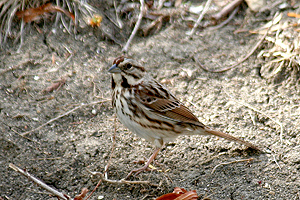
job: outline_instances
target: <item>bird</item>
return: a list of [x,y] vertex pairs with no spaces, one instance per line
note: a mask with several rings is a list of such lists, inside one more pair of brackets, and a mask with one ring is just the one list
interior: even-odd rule
[[148,169],[151,162],[155,159],[163,145],[174,140],[179,136],[184,135],[213,135],[242,144],[258,151],[262,151],[260,148],[253,144],[219,131],[211,129],[198,120],[198,118],[164,86],[149,75],[146,70],[138,61],[124,56],[120,56],[113,61],[113,65],[109,68],[108,72],[112,74],[111,87],[113,91],[112,96],[112,105],[120,122],[128,128],[132,132],[154,145],[155,149],[153,153],[143,167],[133,170],[127,175],[125,179],[129,178],[132,174],[136,175]]

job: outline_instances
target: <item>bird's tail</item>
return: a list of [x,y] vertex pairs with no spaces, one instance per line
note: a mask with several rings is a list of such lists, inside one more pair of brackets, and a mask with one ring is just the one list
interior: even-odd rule
[[224,133],[219,131],[212,130],[207,128],[205,128],[205,131],[209,134],[213,135],[229,140],[237,142],[251,148],[259,151],[263,151],[263,150],[256,146],[250,143],[235,137]]

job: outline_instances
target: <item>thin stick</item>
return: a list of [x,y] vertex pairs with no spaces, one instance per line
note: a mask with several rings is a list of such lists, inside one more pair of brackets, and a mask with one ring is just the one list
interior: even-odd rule
[[89,104],[82,103],[81,105],[74,108],[65,113],[54,118],[41,125],[36,128],[26,132],[22,133],[21,135],[25,136],[26,135],[32,132],[36,131],[49,124],[69,114],[79,109],[80,108],[82,108],[86,106],[102,103],[109,101],[111,100],[107,99],[106,100],[96,101],[98,102],[87,103]]
[[236,7],[227,19],[218,25],[208,28],[209,31],[216,30],[224,26],[230,22],[233,18],[239,9],[239,7]]
[[[20,32],[20,44],[18,49],[17,50],[18,54],[21,50],[21,48],[23,44],[24,36],[23,31],[24,33],[24,27],[25,25],[24,18],[22,18]],[[22,6],[22,10],[24,10],[24,7],[23,9],[24,5],[24,1],[23,0]]]
[[190,38],[193,34],[194,34],[195,30],[199,25],[204,16],[208,9],[212,1],[213,0],[208,0],[205,5],[204,9],[203,10],[199,16],[196,23],[195,22],[194,26],[191,31],[186,33]]
[[106,179],[102,173],[98,172],[93,172],[89,171],[89,173],[91,173],[93,175],[99,175],[102,181],[109,182],[107,183],[120,184],[150,184],[150,182],[148,181],[129,181],[124,179],[118,180],[116,180]]
[[17,134],[21,137],[22,137],[32,142],[39,143],[37,144],[42,144],[40,142],[36,141],[33,140],[21,134],[12,128],[11,129],[12,131]]
[[111,163],[112,155],[113,157],[115,147],[116,139],[116,132],[117,128],[116,117],[114,119],[114,131],[112,148],[111,152],[110,157],[106,166],[105,165],[105,170],[103,173],[97,172],[92,172],[88,170],[88,172],[92,174],[93,175],[99,175],[100,177],[100,179],[97,184],[94,188],[93,190],[85,200],[89,199],[91,196],[96,190],[100,185],[102,182],[102,181],[115,184],[148,184],[151,182],[147,181],[128,181],[124,179],[118,180],[114,180],[108,179],[108,175],[107,174],[109,167]]
[[[102,183],[102,179],[100,179],[95,187],[92,191],[87,197],[85,200],[88,200],[96,190],[100,185]],[[89,170],[89,172],[90,172],[90,171]]]
[[[68,57],[66,61],[59,66],[58,69],[63,67],[67,64],[65,63],[68,63],[73,56],[75,54],[71,53]],[[68,49],[67,50],[68,52]]]
[[225,152],[221,152],[223,153],[219,153],[218,155],[213,156],[210,158],[206,160],[199,163],[199,165],[203,165],[206,164],[211,161],[221,156],[221,155],[225,155],[227,153]]
[[141,5],[140,7],[140,11],[137,22],[127,42],[122,50],[123,52],[127,52],[128,50],[128,48],[137,31],[139,27],[143,17],[144,7],[144,0],[140,0]]
[[34,177],[26,171],[23,170],[11,163],[9,165],[10,169],[11,168],[19,173],[23,175],[34,182],[35,183],[42,188],[46,190],[52,194],[64,200],[69,200],[70,198],[70,197],[52,188],[40,180]]
[[236,0],[231,3],[226,5],[221,11],[216,14],[215,14],[211,17],[215,20],[219,20],[223,18],[228,15],[231,11],[237,8],[243,1],[244,0]]
[[231,162],[223,163],[221,163],[215,166],[212,171],[211,174],[213,174],[218,167],[222,165],[226,165],[242,162],[249,162],[253,160],[254,160],[254,158],[250,158],[248,159],[236,160]]
[[272,155],[274,159],[274,161],[281,171],[281,168],[279,164],[276,159],[275,155],[273,153]]
[[32,62],[34,61],[30,59],[26,61],[14,66],[9,67],[0,71],[0,75],[7,73],[7,72],[12,71],[19,68],[20,67],[21,67],[26,64],[30,62]]

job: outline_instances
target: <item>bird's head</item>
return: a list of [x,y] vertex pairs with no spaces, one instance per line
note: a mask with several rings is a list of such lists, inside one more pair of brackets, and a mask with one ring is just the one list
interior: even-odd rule
[[[146,71],[144,67],[139,63],[136,61],[132,59],[127,58],[123,56],[116,58],[113,63],[113,64],[108,71],[112,74],[113,84],[120,86],[127,87],[138,84],[142,81],[145,75]],[[114,88],[114,85],[111,86]]]

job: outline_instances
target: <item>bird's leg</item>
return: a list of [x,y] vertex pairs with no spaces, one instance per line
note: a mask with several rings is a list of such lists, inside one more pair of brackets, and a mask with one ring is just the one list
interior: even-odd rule
[[156,148],[155,150],[146,163],[142,168],[135,169],[130,172],[126,177],[125,179],[128,179],[131,175],[135,174],[133,175],[137,175],[142,172],[146,170],[147,170],[147,169],[152,161],[155,159],[158,154],[160,150],[160,148]]

